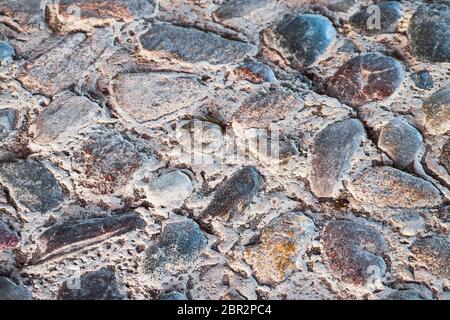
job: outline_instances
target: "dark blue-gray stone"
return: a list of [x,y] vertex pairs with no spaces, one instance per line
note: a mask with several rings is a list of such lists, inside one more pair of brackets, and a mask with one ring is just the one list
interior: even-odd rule
[[354,14],[350,19],[350,23],[362,33],[366,34],[393,33],[396,31],[398,23],[403,15],[402,5],[396,1],[389,1],[366,7]]
[[422,5],[416,11],[410,21],[408,32],[410,46],[412,54],[418,59],[422,61],[435,62],[450,62],[450,10],[448,6],[444,5],[429,5],[431,6]]
[[14,54],[14,50],[12,46],[8,43],[4,41],[0,41],[0,60],[2,60],[8,58],[12,58]]
[[433,77],[429,71],[424,70],[416,73],[411,74],[411,76],[410,76],[414,83],[416,87],[421,89],[428,90],[432,89],[434,85]]

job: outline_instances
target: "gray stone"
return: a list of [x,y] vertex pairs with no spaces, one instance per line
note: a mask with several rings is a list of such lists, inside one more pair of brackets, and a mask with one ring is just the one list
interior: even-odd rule
[[350,23],[362,33],[371,35],[381,33],[395,33],[399,21],[403,15],[402,5],[397,1],[389,1],[366,7],[362,9],[350,17]]
[[256,196],[262,188],[264,180],[256,168],[252,167],[245,167],[237,171],[233,175],[218,186],[212,200],[206,209],[200,215],[204,217],[220,217],[226,220],[230,219],[243,211],[252,200],[254,196]]
[[421,61],[438,62],[450,62],[450,13],[449,8],[445,5],[421,5],[416,11],[410,21],[408,32],[409,41],[412,54]]
[[124,294],[119,291],[115,272],[110,266],[96,271],[86,273],[77,278],[70,279],[63,283],[57,295],[57,300],[123,300],[126,298]]
[[43,20],[42,0],[2,0],[0,3],[0,16],[3,15],[14,19],[14,21],[18,22],[21,28],[27,31],[39,26],[40,26]]
[[426,70],[425,70],[414,73],[410,75],[412,76],[410,76],[414,83],[416,87],[425,90],[429,90],[433,88],[434,84],[433,78],[430,72]]
[[8,188],[10,193],[14,200],[20,203],[32,211],[36,211],[44,213],[57,207],[63,200],[63,193],[60,185],[51,172],[40,162],[33,160],[20,160],[16,162],[0,163],[0,180],[2,184]]
[[258,62],[252,61],[247,61],[239,66],[235,71],[238,77],[246,80],[253,83],[260,84],[266,82],[274,82],[277,80],[275,75],[271,68],[264,64]]
[[111,84],[112,90],[112,101],[115,109],[125,112],[135,120],[139,122],[144,122],[158,119],[164,116],[172,113],[180,109],[193,104],[206,98],[209,94],[205,87],[201,85],[196,77],[174,73],[134,73],[130,74],[121,74],[114,78]]
[[4,222],[0,221],[0,251],[4,250],[5,249],[10,249],[15,248],[19,245],[20,239],[15,231],[11,230]]
[[8,58],[12,58],[14,54],[14,50],[9,43],[8,43],[4,41],[0,41],[0,61]]
[[226,39],[215,34],[201,31],[193,28],[186,28],[163,23],[165,24],[154,24],[147,32],[140,36],[141,45],[144,50],[161,52],[177,58],[191,63],[208,62],[214,65],[223,64],[227,64],[241,60],[246,57],[255,55],[257,51],[256,47],[250,44],[232,40]]
[[400,290],[402,291],[397,291],[390,294],[384,299],[386,300],[426,300],[418,293],[412,290]]
[[351,158],[359,147],[365,134],[364,128],[361,122],[355,119],[348,119],[331,124],[319,133],[315,139],[312,152],[312,156],[308,179],[310,183],[311,190],[317,197],[335,197],[339,194],[339,190],[342,186],[342,177],[349,172],[351,165]]
[[378,144],[381,149],[390,157],[399,168],[404,168],[410,165],[415,159],[419,151],[423,141],[422,137],[418,131],[414,127],[399,119],[396,118],[392,120],[381,129]]
[[355,5],[356,1],[354,0],[327,0],[328,4],[327,3],[327,8],[330,10],[340,12],[346,12],[352,8]]
[[226,20],[238,17],[243,17],[258,9],[265,7],[272,0],[225,0],[218,9],[214,10],[214,16],[221,20]]
[[121,235],[134,230],[144,228],[145,224],[144,220],[137,213],[131,213],[99,218],[93,218],[77,221],[71,221],[55,225],[46,230],[39,238],[39,260],[52,256],[82,249],[88,245],[91,245],[107,237],[109,238]]
[[191,195],[194,189],[193,183],[191,177],[186,173],[180,170],[176,170],[171,172],[163,174],[160,176],[153,179],[150,183],[150,187],[149,189],[150,193],[149,197],[152,203],[163,206],[173,206],[178,207],[182,205],[185,199]]
[[0,300],[32,300],[32,295],[30,291],[26,288],[22,286],[17,285],[6,277],[0,277]]
[[270,29],[265,31],[266,40],[269,45],[281,53],[283,57],[289,61],[295,69],[302,69],[315,64],[318,60],[326,51],[336,38],[336,31],[331,22],[325,17],[320,15],[306,14],[302,14],[293,19],[286,19],[280,22],[274,30]]
[[185,220],[180,222],[170,223],[165,226],[156,244],[152,245],[146,252],[145,268],[151,273],[160,271],[165,272],[176,273],[182,271],[187,271],[189,264],[197,258],[205,248],[207,244],[207,240],[197,224],[191,220]]
[[411,245],[411,250],[418,259],[418,260],[424,264],[428,270],[437,275],[446,279],[450,279],[450,244],[448,236],[431,236],[424,238],[418,239]]
[[323,231],[322,239],[326,256],[331,270],[337,275],[341,277],[344,281],[359,285],[365,285],[372,275],[383,276],[388,269],[383,257],[388,248],[387,244],[382,236],[377,230],[362,223],[348,220],[339,220],[328,223]]
[[441,135],[446,133],[450,131],[450,88],[445,88],[436,92],[424,101],[422,108],[425,115],[425,127],[428,133],[435,135]]
[[185,294],[178,292],[170,292],[162,295],[157,299],[159,300],[188,300]]
[[380,207],[403,208],[419,208],[436,207],[442,204],[442,197],[438,189],[429,182],[394,168],[388,167],[375,167],[366,170],[350,184],[349,189],[354,198],[361,203],[373,205]]
[[402,65],[392,57],[388,57],[377,53],[370,53],[361,55],[351,59],[338,69],[334,76],[328,79],[326,83],[326,90],[327,94],[338,99],[342,103],[344,103],[354,107],[359,106],[372,101],[384,100],[395,93],[402,83],[404,78],[404,70]]
[[16,110],[10,108],[6,108],[4,109],[0,109],[0,137],[6,137],[13,130],[14,130],[18,119],[18,115]]

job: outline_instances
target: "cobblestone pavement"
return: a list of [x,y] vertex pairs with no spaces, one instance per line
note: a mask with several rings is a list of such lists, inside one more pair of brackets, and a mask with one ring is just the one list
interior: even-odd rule
[[446,299],[450,299],[450,0],[415,1],[293,0],[0,0],[0,299]]

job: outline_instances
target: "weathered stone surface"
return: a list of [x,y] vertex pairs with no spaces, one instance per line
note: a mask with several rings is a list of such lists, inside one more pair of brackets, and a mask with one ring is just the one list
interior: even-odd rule
[[378,144],[381,149],[391,158],[398,167],[404,168],[413,163],[419,151],[423,141],[422,137],[418,131],[414,127],[403,121],[397,118],[395,118],[381,128]]
[[267,128],[272,124],[283,119],[294,112],[299,111],[303,108],[304,104],[302,100],[291,93],[279,90],[275,90],[267,93],[259,94],[254,95],[245,101],[235,114],[234,118],[234,122],[245,128]]
[[435,135],[439,135],[447,133],[450,129],[450,88],[445,88],[436,92],[424,101],[422,108],[425,115],[425,127],[428,133]]
[[365,34],[394,33],[403,14],[402,5],[397,1],[387,1],[378,4],[366,7],[362,9],[350,17],[350,23],[360,31]]
[[439,206],[442,202],[442,197],[438,189],[434,187],[431,183],[399,170],[389,167],[375,167],[365,171],[353,181],[349,188],[352,195],[359,201],[365,204],[370,204],[380,207],[403,208],[418,208]]
[[70,279],[63,283],[57,295],[57,300],[125,300],[125,295],[119,291],[118,284],[117,285],[116,275],[113,269],[109,267],[95,271],[86,273],[77,278]]
[[450,244],[448,236],[432,236],[420,239],[419,239],[414,242],[411,247],[411,250],[418,259],[418,260],[424,264],[428,270],[437,275],[445,278],[450,280]]
[[12,18],[19,23],[22,28],[26,30],[32,27],[36,27],[40,25],[43,19],[42,0],[2,0],[0,3],[0,16],[3,15]]
[[15,129],[15,127],[17,120],[17,111],[11,108],[6,108],[4,109],[0,109],[0,136],[1,138],[5,137],[9,134],[11,130]]
[[419,60],[433,62],[450,62],[450,14],[449,7],[442,5],[422,5],[416,11],[410,21],[408,29],[408,35],[412,54]]
[[288,213],[274,220],[262,230],[258,244],[246,248],[244,252],[244,259],[252,268],[259,283],[269,285],[274,285],[284,281],[289,274],[294,270],[296,261],[306,250],[306,248],[314,233],[314,224],[311,219],[300,213]]
[[434,85],[433,77],[431,73],[429,71],[423,70],[412,74],[411,77],[416,87],[421,89],[428,90],[432,89]]
[[224,142],[224,139],[221,127],[215,123],[194,119],[181,124],[177,134],[177,138],[181,145],[185,148],[187,152],[199,152],[208,154],[218,152],[221,148]]
[[346,12],[352,8],[355,4],[356,1],[354,0],[326,0],[327,8],[330,10],[340,12]]
[[0,300],[32,300],[32,296],[31,292],[27,289],[25,287],[16,285],[16,284],[7,278],[5,277],[0,277]]
[[102,26],[113,21],[130,22],[135,19],[151,15],[154,10],[154,0],[59,0],[56,4],[48,3],[46,9],[48,24],[56,31],[68,31],[77,29],[83,29],[87,27]]
[[16,162],[0,163],[0,180],[3,185],[6,186],[14,199],[32,211],[38,211],[44,213],[57,207],[63,200],[63,193],[60,185],[51,172],[40,162],[33,160],[20,160]]
[[272,1],[270,0],[225,0],[218,9],[215,10],[213,14],[217,18],[221,20],[225,20],[238,17],[242,17],[247,15],[256,10],[264,7]]
[[400,290],[402,291],[397,291],[392,293],[387,296],[385,300],[425,300],[420,294],[412,290]]
[[202,212],[202,216],[220,217],[228,220],[243,211],[248,204],[252,201],[253,197],[257,195],[263,185],[264,180],[256,168],[252,167],[245,167],[237,171],[229,178],[217,187],[213,199],[206,209]]
[[133,119],[139,122],[144,122],[154,120],[174,112],[185,107],[190,106],[194,103],[202,100],[208,96],[208,92],[205,87],[200,84],[195,77],[181,74],[171,73],[135,73],[131,74],[122,74],[117,76],[111,83],[112,93],[115,108],[122,110],[129,114]]
[[323,232],[322,239],[329,266],[334,273],[342,278],[342,280],[359,285],[365,285],[371,275],[375,274],[382,277],[388,269],[382,255],[387,251],[387,245],[381,234],[377,230],[362,223],[348,220],[339,220],[328,223]]
[[191,195],[194,189],[193,183],[191,177],[186,173],[180,170],[176,170],[171,172],[163,174],[160,176],[153,179],[150,183],[149,189],[150,193],[149,198],[155,204],[163,206],[178,207],[182,205],[185,199]]
[[277,80],[275,75],[271,68],[264,64],[258,62],[252,61],[247,61],[236,68],[236,73],[239,78],[244,79],[248,81],[253,83],[260,84],[266,82],[274,82]]
[[4,222],[0,221],[0,251],[4,249],[10,249],[15,248],[19,245],[20,239],[15,231],[11,230]]
[[378,100],[383,100],[394,94],[404,80],[404,70],[402,65],[393,58],[375,53],[371,53],[358,56],[350,60],[346,63],[337,71],[335,75],[328,79],[326,84],[327,90],[327,94],[336,98],[342,103],[352,106],[360,106],[366,103]]
[[339,194],[339,190],[342,186],[342,177],[349,172],[351,165],[351,158],[359,147],[365,134],[364,128],[361,122],[355,119],[348,119],[331,124],[318,134],[314,142],[308,180],[309,180],[311,189],[316,196],[321,197],[334,197]]
[[178,292],[170,292],[162,295],[157,299],[159,300],[188,300],[185,294]]
[[127,184],[131,177],[139,168],[142,162],[142,157],[133,145],[122,137],[119,133],[104,131],[99,133],[93,133],[83,144],[80,150],[75,153],[73,161],[75,167],[81,172],[83,179],[80,183],[86,187],[97,191],[102,194],[112,194],[119,189]]
[[441,163],[446,169],[449,174],[450,174],[450,140],[448,140],[444,145],[441,154],[440,159],[439,159]]
[[75,33],[67,36],[63,42],[57,46],[25,64],[19,71],[18,78],[28,90],[45,95],[52,96],[59,92],[69,88],[81,78],[82,74],[96,59],[108,45],[112,44],[112,38],[111,31],[107,29],[100,29],[89,37],[82,33]]
[[157,243],[151,246],[147,251],[146,265],[145,267],[148,272],[152,272],[164,270],[175,273],[182,271],[187,271],[189,264],[195,260],[201,253],[207,245],[207,240],[197,224],[191,220],[183,220],[185,221],[167,224],[164,228]]
[[40,259],[55,255],[74,251],[108,238],[121,235],[136,229],[142,229],[145,225],[145,221],[137,214],[131,213],[99,218],[93,218],[77,221],[71,221],[55,225],[46,230],[39,238],[39,251],[38,255]]
[[289,60],[293,67],[298,69],[302,69],[310,66],[317,62],[320,57],[325,53],[328,47],[332,44],[336,37],[336,31],[330,21],[325,17],[320,15],[306,14],[302,14],[293,19],[286,19],[280,22],[273,31],[270,29],[265,31],[266,42],[274,49],[280,52],[285,59]]
[[12,58],[14,54],[14,50],[9,43],[4,41],[0,41],[0,61],[8,58]]
[[79,129],[94,123],[95,117],[101,115],[101,108],[96,104],[84,97],[78,96],[70,92],[63,92],[54,97],[52,103],[37,117],[35,124],[36,128],[35,133],[36,136],[35,141],[39,143],[48,143],[58,139],[59,138],[68,138],[70,134],[77,134]]
[[256,55],[257,50],[253,45],[237,41],[226,39],[215,34],[205,32],[191,28],[185,28],[168,24],[154,24],[147,32],[140,36],[140,41],[143,49],[149,51],[154,51],[167,54],[174,57],[190,63],[208,62],[213,65],[226,64],[239,61],[248,56]]

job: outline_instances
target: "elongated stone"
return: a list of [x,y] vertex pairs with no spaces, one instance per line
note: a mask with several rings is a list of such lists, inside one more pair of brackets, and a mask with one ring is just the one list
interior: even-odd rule
[[252,167],[245,167],[237,171],[228,179],[220,185],[218,187],[211,202],[206,209],[202,212],[201,216],[221,217],[228,220],[243,211],[246,207],[258,193],[262,187],[264,180],[256,168]]
[[382,255],[387,251],[387,244],[381,235],[377,230],[362,223],[348,220],[338,220],[328,223],[323,232],[322,239],[324,244],[324,248],[328,263],[332,271],[339,276],[345,281],[359,285],[365,285],[371,276],[382,277],[388,269]]
[[200,84],[195,77],[173,73],[135,73],[131,74],[120,74],[111,82],[113,103],[116,108],[125,112],[139,122],[144,122],[154,120],[174,112],[182,108],[202,100],[208,96],[208,92],[205,87]]
[[450,131],[450,88],[443,88],[433,94],[424,101],[422,108],[425,115],[425,127],[428,133],[435,135],[441,135],[446,133]]
[[86,273],[77,278],[70,279],[64,282],[58,292],[57,297],[58,300],[121,300],[125,299],[125,295],[119,290],[114,269],[107,267],[96,271]]
[[225,20],[238,17],[242,17],[248,15],[253,11],[262,8],[268,4],[271,0],[225,0],[219,8],[214,11],[214,14],[218,19]]
[[191,63],[208,62],[214,65],[223,64],[227,64],[241,60],[246,57],[255,55],[257,51],[256,47],[250,44],[232,40],[226,39],[215,34],[206,32],[191,28],[185,28],[163,23],[165,24],[154,24],[147,32],[140,36],[140,42],[144,50],[169,54],[171,56]]
[[435,207],[442,204],[442,197],[438,189],[428,182],[412,175],[391,167],[375,167],[365,171],[351,183],[349,189],[352,195],[361,203],[374,205],[380,207],[403,208],[414,208]]
[[0,250],[16,248],[20,242],[20,238],[18,237],[17,233],[10,229],[4,222],[0,221]]
[[26,288],[22,286],[17,285],[9,279],[5,277],[0,277],[0,300],[32,300],[32,295],[30,291]]
[[253,83],[260,84],[266,82],[274,82],[277,80],[275,75],[271,68],[261,63],[252,61],[249,61],[242,64],[236,69],[236,73],[238,77],[244,79]]
[[36,211],[44,213],[57,207],[63,200],[63,194],[62,189],[58,182],[50,171],[40,162],[33,160],[21,160],[14,162],[0,163],[0,180],[9,190],[13,198],[18,202],[32,211]]
[[39,238],[39,260],[51,256],[75,251],[109,238],[121,235],[136,229],[142,229],[145,225],[145,221],[137,214],[133,213],[129,213],[102,218],[94,218],[78,221],[64,223],[53,226],[46,230]]
[[440,156],[440,160],[441,164],[445,167],[448,173],[450,174],[450,140],[448,140],[444,145]]
[[404,70],[402,65],[392,57],[388,57],[377,53],[371,53],[358,56],[351,59],[338,69],[334,76],[328,79],[326,85],[327,94],[338,99],[342,103],[352,106],[360,106],[366,103],[379,100],[384,100],[396,92],[402,83],[404,78]]
[[318,134],[314,142],[308,180],[309,180],[311,189],[316,196],[321,197],[334,197],[339,194],[339,190],[342,186],[342,177],[349,172],[351,164],[351,158],[359,147],[365,134],[364,128],[361,122],[355,119],[347,119],[332,124],[327,127]]
[[443,277],[450,280],[450,244],[448,236],[429,236],[431,237],[422,238],[415,241],[412,245],[411,250],[420,261],[425,264],[426,268],[436,275]]

